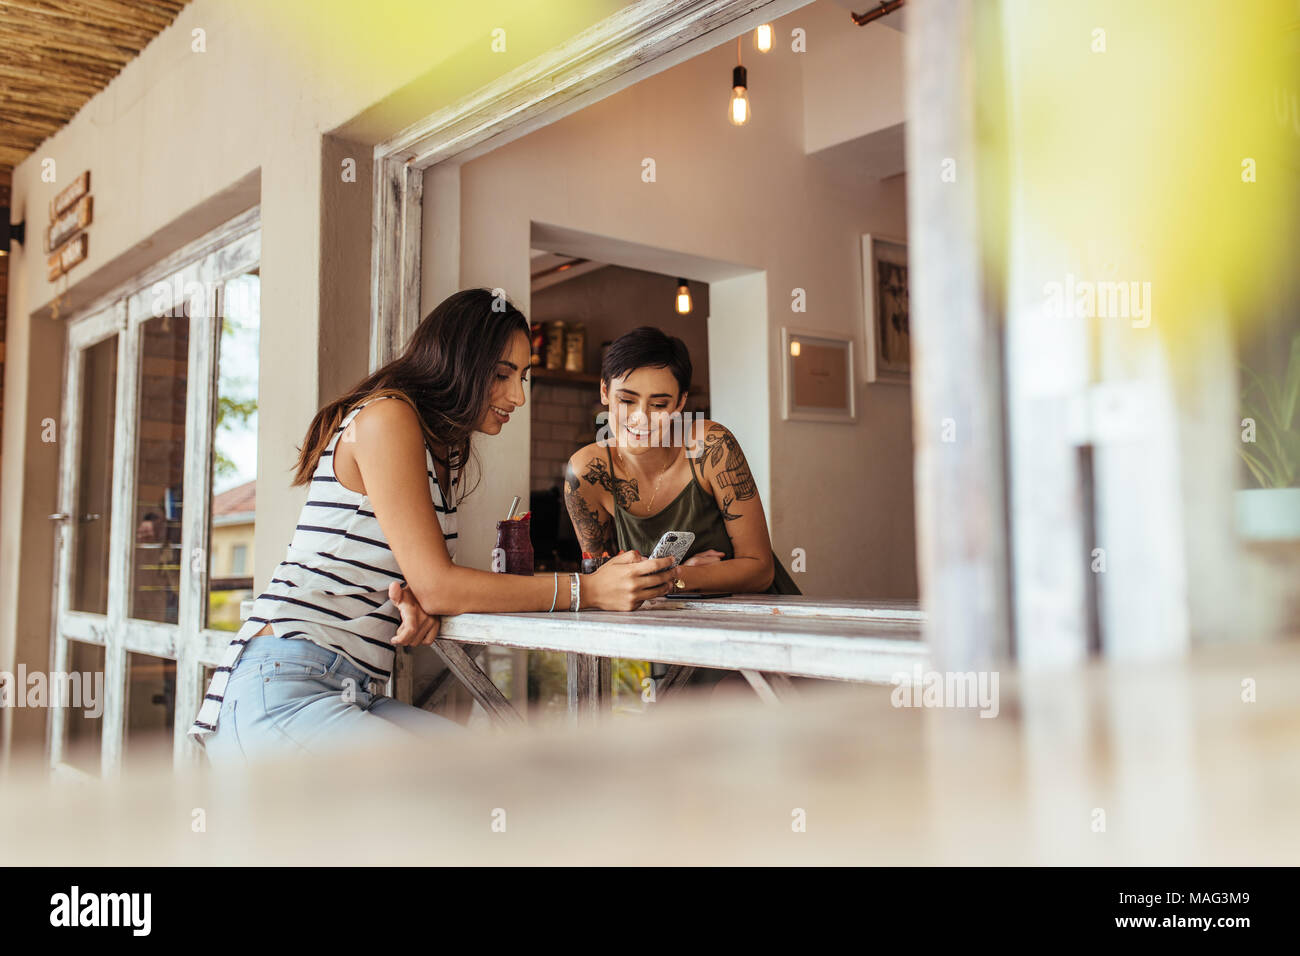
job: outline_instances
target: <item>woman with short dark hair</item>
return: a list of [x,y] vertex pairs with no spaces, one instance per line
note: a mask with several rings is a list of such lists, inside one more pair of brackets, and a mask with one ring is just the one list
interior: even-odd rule
[[565,502],[583,550],[596,555],[630,549],[647,555],[665,531],[692,531],[696,537],[677,573],[676,587],[686,590],[752,593],[800,593],[772,551],[762,501],[741,447],[730,430],[718,422],[683,415],[692,374],[690,354],[682,340],[653,327],[639,327],[610,344],[601,366],[600,401],[609,407],[609,417],[601,438],[576,452],[566,466]]

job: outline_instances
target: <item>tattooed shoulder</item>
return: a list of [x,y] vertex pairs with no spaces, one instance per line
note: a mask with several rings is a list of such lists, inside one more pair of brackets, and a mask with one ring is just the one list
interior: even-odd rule
[[576,490],[580,482],[580,476],[585,474],[590,464],[598,459],[595,453],[596,445],[588,445],[574,452],[566,463],[564,470],[564,480],[566,484],[572,484]]
[[[729,429],[717,423],[711,423],[703,439],[704,448],[702,459],[714,476],[715,485],[724,495],[727,505],[735,501],[743,501],[754,497],[757,491],[755,482],[739,443]],[[737,516],[726,514],[728,518]]]
[[579,486],[579,478],[574,466],[574,460],[572,457],[565,465],[563,479],[564,493],[567,495],[577,491]]
[[588,483],[604,489],[618,502],[619,506],[627,508],[628,504],[639,500],[639,491],[636,479],[621,479],[611,472],[606,462],[598,458],[593,458],[587,465],[582,477]]

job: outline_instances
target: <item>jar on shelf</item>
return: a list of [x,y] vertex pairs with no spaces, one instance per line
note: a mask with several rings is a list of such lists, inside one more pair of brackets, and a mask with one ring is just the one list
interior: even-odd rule
[[542,323],[532,323],[530,327],[531,339],[531,347],[530,366],[538,366],[543,365],[546,339]]
[[564,368],[568,371],[581,373],[585,371],[585,326],[581,323],[575,323],[567,328],[565,334],[565,355]]
[[547,324],[546,333],[545,368],[555,370],[563,369],[564,362],[565,323],[561,320],[556,320]]

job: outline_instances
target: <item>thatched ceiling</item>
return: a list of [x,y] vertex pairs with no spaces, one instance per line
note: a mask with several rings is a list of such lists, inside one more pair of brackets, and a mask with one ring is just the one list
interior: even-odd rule
[[71,118],[94,94],[103,89],[148,42],[175,19],[188,0],[0,0],[0,167],[13,167]]

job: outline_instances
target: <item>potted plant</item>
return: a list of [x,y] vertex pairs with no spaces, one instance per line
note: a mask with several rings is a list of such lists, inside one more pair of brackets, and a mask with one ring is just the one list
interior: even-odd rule
[[1243,431],[1239,452],[1259,487],[1236,492],[1237,526],[1243,537],[1255,540],[1279,540],[1300,539],[1300,432],[1297,413],[1300,402],[1300,333],[1292,338],[1285,372],[1281,379],[1262,375],[1243,365],[1245,384],[1242,394]]

